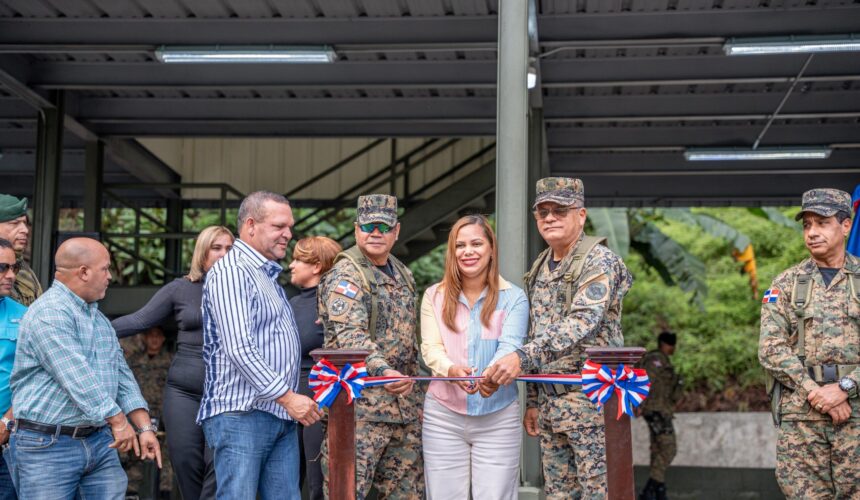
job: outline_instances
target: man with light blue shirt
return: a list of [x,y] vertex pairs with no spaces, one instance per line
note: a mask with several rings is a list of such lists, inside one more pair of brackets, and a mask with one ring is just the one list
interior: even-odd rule
[[[117,451],[131,451],[145,459],[155,459],[161,467],[160,449],[145,401],[126,362],[111,324],[98,309],[97,302],[103,298],[111,278],[109,252],[99,241],[87,238],[72,238],[62,243],[55,256],[56,278],[51,288],[33,303],[21,321],[11,382],[14,413],[8,458],[19,497],[30,500],[46,500],[80,498],[123,499],[128,480],[121,466]],[[129,421],[137,428],[138,437]]]
[[[9,428],[12,417],[12,394],[9,385],[9,380],[13,366],[19,325],[21,319],[26,311],[26,307],[13,300],[11,297],[17,274],[20,269],[13,246],[8,240],[0,239],[0,416],[0,445],[5,453],[9,437]],[[0,455],[0,500],[13,500],[17,498],[10,473],[4,458]]]
[[207,273],[203,294],[204,358],[206,369],[204,392],[197,420],[202,425],[207,442],[213,451],[218,498],[253,500],[259,492],[263,500],[276,498],[299,499],[299,454],[296,421],[307,426],[319,420],[323,413],[312,399],[297,393],[301,351],[298,332],[289,302],[277,278],[283,269],[277,262],[285,257],[294,221],[289,203],[282,195],[258,190],[246,197],[239,208],[239,236],[230,252],[217,262]]

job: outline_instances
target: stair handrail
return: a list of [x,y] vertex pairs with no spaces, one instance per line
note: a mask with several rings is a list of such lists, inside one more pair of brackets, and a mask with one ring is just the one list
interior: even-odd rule
[[[491,151],[495,149],[495,142],[491,142],[463,160],[459,162],[424,185],[416,191],[410,193],[405,199],[403,205],[407,206],[409,201],[413,200],[418,196],[444,180],[455,174],[470,164],[478,160]],[[354,233],[348,232],[339,237],[337,241],[342,244],[348,242],[348,238]]]

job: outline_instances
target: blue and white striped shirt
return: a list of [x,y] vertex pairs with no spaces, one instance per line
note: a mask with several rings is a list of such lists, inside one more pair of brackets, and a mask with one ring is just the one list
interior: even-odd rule
[[274,401],[289,390],[297,391],[301,352],[298,331],[286,294],[277,279],[283,268],[275,262],[268,260],[242,240],[237,239],[232,249],[208,271],[203,289],[202,309],[204,336],[203,356],[206,367],[204,392],[197,418],[198,424],[208,418],[225,412],[257,410],[268,412],[282,419],[292,420],[284,408]]

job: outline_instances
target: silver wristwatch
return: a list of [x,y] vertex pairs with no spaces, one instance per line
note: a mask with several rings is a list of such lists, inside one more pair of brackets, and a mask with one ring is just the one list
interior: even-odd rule
[[0,418],[0,422],[2,422],[6,430],[9,431],[10,423],[14,420],[5,417],[1,417],[3,418]]
[[137,429],[137,434],[139,435],[145,432],[150,431],[154,433],[157,433],[157,427],[153,425],[146,425]]
[[851,378],[846,376],[839,379],[839,386],[841,390],[842,390],[851,396],[856,395],[857,383]]

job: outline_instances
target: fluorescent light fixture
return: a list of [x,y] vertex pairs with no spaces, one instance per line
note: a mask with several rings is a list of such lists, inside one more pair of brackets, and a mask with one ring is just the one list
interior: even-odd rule
[[756,149],[738,148],[690,148],[684,151],[684,156],[687,161],[734,161],[812,159],[827,159],[833,150],[829,147],[821,146],[819,147],[765,147]]
[[162,46],[155,51],[156,59],[163,63],[331,63],[338,57],[332,47],[326,46],[271,46]]
[[728,40],[722,48],[727,55],[757,55],[780,54],[815,53],[853,51],[860,51],[860,35],[854,34],[847,34],[843,35],[815,36],[764,37],[756,38],[733,38]]
[[537,81],[537,77],[535,67],[529,66],[527,74],[527,89],[531,89],[535,88]]

